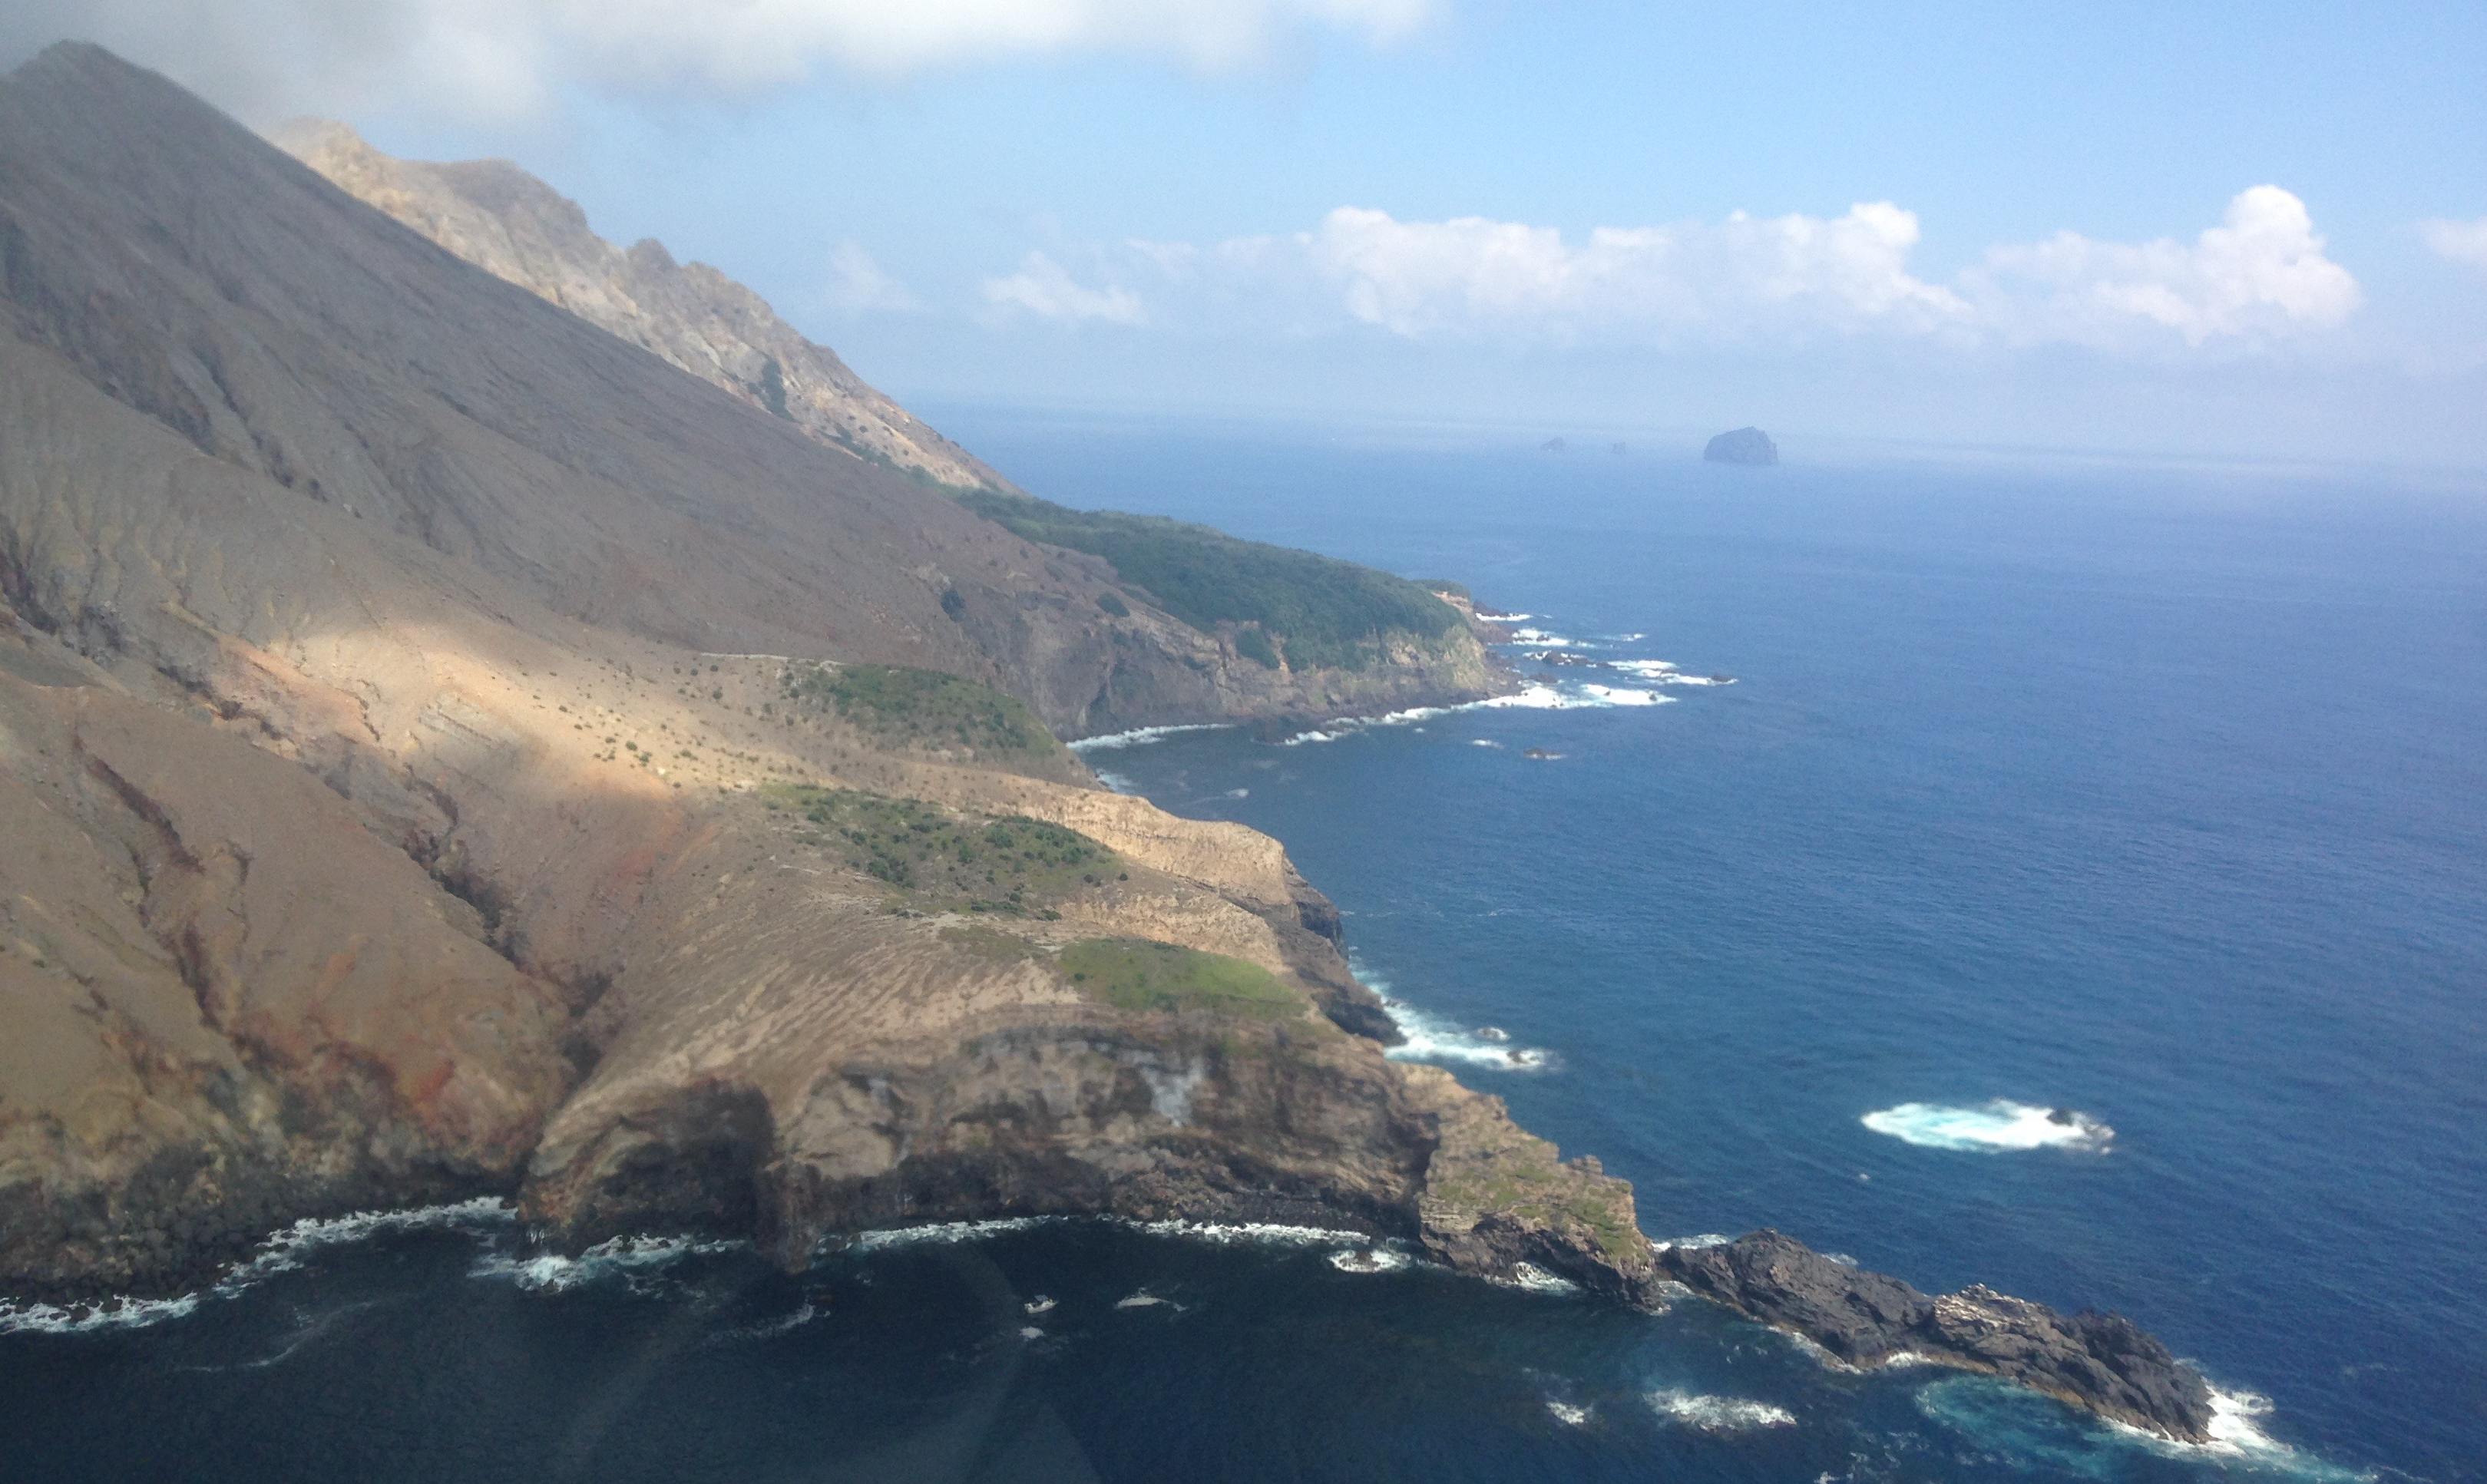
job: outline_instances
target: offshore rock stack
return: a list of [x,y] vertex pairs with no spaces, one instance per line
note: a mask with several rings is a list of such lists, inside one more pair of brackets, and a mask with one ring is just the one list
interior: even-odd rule
[[1703,456],[1706,461],[1750,465],[1773,465],[1779,461],[1774,441],[1758,427],[1747,427],[1715,435],[1707,444]]

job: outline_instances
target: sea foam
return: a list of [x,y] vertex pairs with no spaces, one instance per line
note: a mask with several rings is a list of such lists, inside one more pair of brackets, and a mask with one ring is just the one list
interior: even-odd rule
[[625,1237],[612,1239],[586,1249],[574,1258],[554,1254],[520,1257],[504,1253],[488,1254],[469,1271],[473,1277],[507,1279],[530,1291],[560,1293],[602,1280],[618,1279],[636,1288],[649,1274],[690,1256],[720,1253],[746,1248],[747,1243],[682,1238]]
[[2083,1113],[2020,1104],[2000,1099],[1970,1106],[1911,1102],[1862,1115],[1861,1122],[1870,1130],[1925,1148],[1994,1153],[2024,1151],[2051,1147],[2088,1152],[2106,1152],[2114,1136],[2114,1130]]
[[1742,1432],[1766,1427],[1793,1426],[1797,1418],[1787,1410],[1762,1402],[1695,1393],[1680,1389],[1665,1389],[1649,1393],[1648,1402],[1662,1417],[1704,1431],[1719,1433]]
[[1152,743],[1175,735],[1231,728],[1235,723],[1203,723],[1145,727],[1070,742],[1067,745],[1073,751],[1082,753],[1094,750],[1112,750]]
[[270,1275],[301,1269],[304,1257],[321,1248],[361,1242],[390,1232],[507,1224],[515,1220],[515,1213],[498,1198],[486,1197],[460,1203],[398,1210],[358,1212],[336,1218],[300,1219],[263,1238],[251,1257],[234,1265],[205,1291],[160,1299],[114,1298],[95,1303],[47,1304],[0,1299],[0,1332],[84,1333],[143,1328],[187,1316],[209,1299],[231,1300]]
[[186,1316],[197,1308],[205,1296],[195,1293],[169,1299],[112,1298],[98,1304],[55,1304],[0,1300],[0,1334],[19,1332],[66,1334],[138,1329]]
[[1351,966],[1358,981],[1377,994],[1404,1039],[1384,1052],[1388,1059],[1404,1061],[1454,1061],[1489,1070],[1534,1073],[1558,1069],[1561,1060],[1550,1050],[1517,1046],[1452,1024],[1391,994],[1388,981],[1360,967]]

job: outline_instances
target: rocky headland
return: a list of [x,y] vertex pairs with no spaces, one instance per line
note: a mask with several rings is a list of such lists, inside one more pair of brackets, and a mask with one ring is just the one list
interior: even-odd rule
[[[790,1266],[844,1233],[928,1220],[1066,1213],[1334,1225],[1410,1241],[1459,1271],[1510,1278],[1526,1265],[1646,1306],[1685,1286],[1866,1363],[1903,1350],[2026,1383],[2174,1438],[2199,1437],[2199,1383],[2123,1321],[2054,1314],[1977,1290],[1932,1301],[1765,1234],[1705,1253],[1651,1245],[1626,1184],[1531,1135],[1441,1070],[1385,1059],[1388,1018],[1346,970],[1335,911],[1268,837],[1104,791],[1058,737],[1145,721],[1226,717],[1327,693],[1255,625],[1203,629],[1152,603],[1099,555],[1034,541],[909,473],[988,475],[889,410],[877,462],[790,415],[810,373],[778,356],[789,401],[733,386],[444,250],[160,79],[91,47],[62,45],[0,82],[0,1294],[84,1300],[186,1288],[293,1218],[488,1194],[512,1198],[542,1241],[571,1250],[622,1232],[696,1229],[748,1238]],[[1467,612],[1443,673],[1366,668],[1374,687],[1493,684]]]

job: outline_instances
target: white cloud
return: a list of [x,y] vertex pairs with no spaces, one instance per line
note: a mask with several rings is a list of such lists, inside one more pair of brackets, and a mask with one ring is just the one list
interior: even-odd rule
[[1836,217],[1731,215],[1722,221],[1595,230],[1577,242],[1551,227],[1475,217],[1404,222],[1374,209],[1337,208],[1309,233],[1231,239],[1206,247],[1181,243],[1124,243],[1121,277],[1134,323],[1145,294],[1151,323],[1192,331],[1311,334],[1362,323],[1411,340],[1701,345],[1876,336],[1965,345],[2067,343],[2136,351],[2222,343],[2261,345],[2343,324],[2363,299],[2355,278],[2326,256],[2303,202],[2282,189],[2258,185],[2232,200],[2223,222],[2188,242],[2107,243],[2067,232],[2039,244],[1996,247],[1952,285],[1928,282],[1909,269],[1921,231],[1915,214],[1888,202],[1858,204]]
[[1568,246],[1554,229],[1476,218],[1402,223],[1378,210],[1339,208],[1301,241],[1316,268],[1339,287],[1349,314],[1405,336],[1513,329],[1568,340],[1626,331],[1735,335],[1790,322],[1844,328],[1891,320],[1919,330],[1958,318],[1964,307],[1952,294],[1908,275],[1905,262],[1919,234],[1915,215],[1886,203],[1858,205],[1838,218],[1729,216],[1723,223],[1595,230],[1582,247]]
[[1138,296],[1120,286],[1093,290],[1077,284],[1060,265],[1042,251],[1030,251],[1018,273],[985,280],[981,288],[988,303],[997,309],[1021,311],[1041,318],[1072,322],[1089,320],[1136,326],[1146,321]]
[[2438,254],[2450,260],[2487,272],[2487,217],[2473,221],[2430,220],[2420,224],[2421,231],[2429,246]]
[[738,89],[793,80],[823,62],[867,71],[902,73],[962,61],[1022,53],[1098,49],[1168,55],[1199,68],[1225,69],[1260,61],[1279,38],[1307,24],[1359,32],[1386,42],[1426,20],[1431,0],[749,0],[726,7],[690,0],[536,0],[554,34],[581,42],[630,72],[666,78],[686,74]]
[[2304,202],[2279,186],[2260,185],[2242,192],[2230,202],[2222,225],[2203,231],[2192,244],[2164,239],[2137,245],[2096,241],[2067,231],[2042,243],[1991,248],[1981,268],[1966,277],[1990,327],[2015,340],[2111,344],[2128,341],[2138,327],[2162,326],[2194,347],[2215,339],[2258,339],[2340,325],[2362,304],[2363,294],[2353,275],[2327,257]]
[[565,82],[580,78],[623,87],[693,88],[743,95],[800,81],[824,69],[889,77],[1018,55],[1095,51],[1160,56],[1210,71],[1253,66],[1309,30],[1338,31],[1386,43],[1429,21],[1439,0],[14,0],[0,9],[0,56],[16,57],[62,36],[99,42],[253,117],[399,102],[483,116],[517,115],[543,106]]
[[829,262],[830,281],[825,294],[831,305],[843,313],[904,312],[920,308],[919,301],[904,283],[887,273],[862,245],[848,239],[832,249]]

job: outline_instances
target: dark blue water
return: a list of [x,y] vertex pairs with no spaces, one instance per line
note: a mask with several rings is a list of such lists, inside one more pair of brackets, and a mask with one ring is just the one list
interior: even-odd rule
[[[1034,490],[1073,503],[1160,511],[1471,586],[1598,660],[1663,659],[1737,684],[1682,687],[1574,665],[1558,677],[1672,697],[1668,705],[1472,711],[1287,747],[1211,732],[1090,756],[1169,808],[1268,829],[1343,907],[1359,966],[1409,1005],[1466,1079],[1507,1097],[1521,1121],[1636,1183],[1644,1225],[1659,1236],[1777,1226],[1933,1289],[1981,1280],[2050,1302],[2123,1309],[2234,1391],[2269,1398],[2257,1446],[2182,1455],[2117,1437],[2046,1401],[1934,1370],[1842,1375],[1697,1302],[1654,1319],[1425,1272],[1344,1273],[1325,1246],[1236,1245],[1066,1225],[850,1253],[796,1280],[733,1252],[526,1270],[507,1225],[479,1218],[307,1247],[292,1269],[138,1330],[0,1334],[0,1455],[14,1478],[2180,1479],[2266,1476],[2487,1477],[2487,490],[2384,475],[1858,455],[1750,472],[1644,457],[1550,459],[1478,443],[1326,440],[1271,433],[1052,426],[967,414],[952,430]],[[2074,1111],[2115,1132],[2083,1147],[1936,1148],[1924,1115],[1879,1134],[1859,1120],[1914,1103],[1983,1113],[1992,1101]],[[1490,1066],[1503,1047],[1546,1052],[1537,1071]]]

